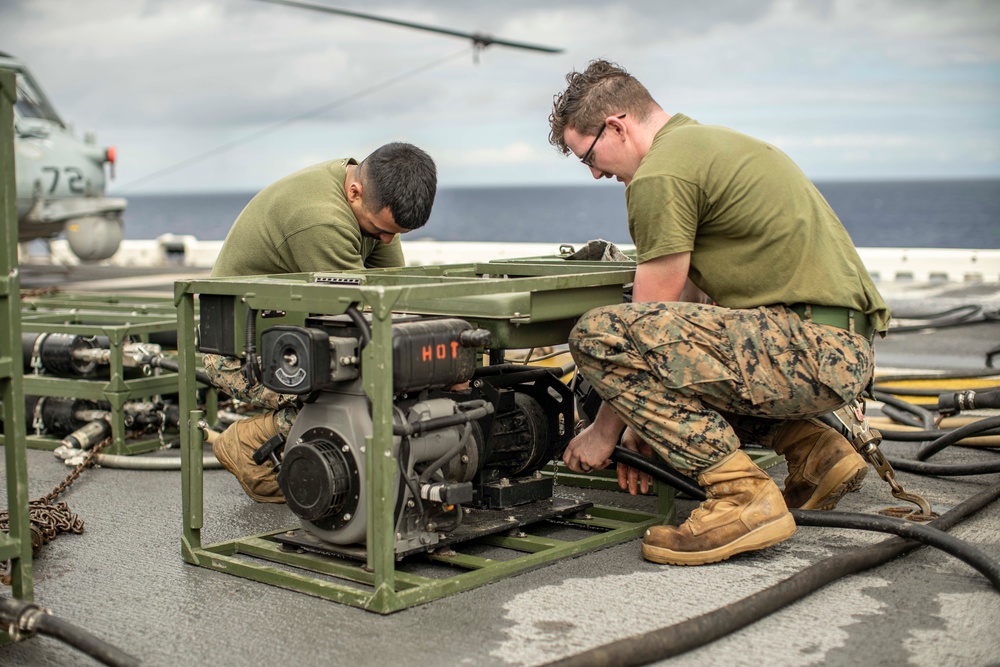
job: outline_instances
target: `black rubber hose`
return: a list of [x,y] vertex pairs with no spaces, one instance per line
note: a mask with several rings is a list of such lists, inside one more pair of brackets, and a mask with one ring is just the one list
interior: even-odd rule
[[570,372],[562,367],[551,367],[529,366],[509,364],[499,364],[497,365],[485,366],[475,369],[472,379],[491,378],[488,382],[495,387],[508,387],[512,385],[534,381],[549,375],[561,377]]
[[[661,466],[648,458],[618,445],[610,458],[615,462],[624,464],[651,475],[658,480],[698,500],[705,500],[706,496],[702,488],[689,478],[669,467]],[[897,470],[931,476],[966,476],[996,473],[1000,471],[1000,461],[992,463],[962,464],[936,464],[899,458],[887,457],[888,462]]]
[[364,317],[353,303],[346,309],[346,313],[358,328],[361,339],[361,343],[359,349],[363,350],[371,341],[372,336],[370,324],[366,321]]
[[996,376],[1000,375],[1000,369],[991,368],[982,369],[931,374],[913,375],[894,375],[880,376],[876,378],[875,390],[882,391],[888,391],[892,394],[892,389],[888,389],[882,386],[885,383],[908,381],[956,380]]
[[[179,365],[177,361],[159,356],[153,356],[149,362],[151,366],[161,368],[175,372],[179,372]],[[198,381],[208,386],[215,386],[210,377],[206,372],[199,370],[195,370],[195,376]]]
[[494,413],[494,407],[491,403],[467,411],[417,422],[409,422],[393,425],[393,435],[400,436],[410,436],[458,425],[462,425],[472,421],[476,421]]
[[882,414],[897,423],[921,429],[925,429],[927,427],[924,421],[912,414],[894,407],[888,404],[883,404],[881,410]]
[[921,447],[916,456],[917,460],[924,461],[948,446],[965,438],[1000,426],[1000,414],[977,421],[952,430],[947,434]]
[[[878,430],[884,440],[899,442],[920,442],[930,440],[934,440],[950,434],[955,429],[942,429],[911,431],[904,431],[888,430],[880,428]],[[1000,435],[1000,429],[991,429],[976,434],[976,436],[995,436]]]
[[979,549],[933,526],[897,518],[878,515],[825,511],[790,509],[797,525],[802,526],[843,528],[889,533],[916,540],[924,544],[935,547],[968,564],[989,579],[995,588],[1000,592],[1000,563],[993,560]]
[[947,310],[934,313],[903,313],[893,312],[893,318],[898,319],[929,320],[939,320],[950,316],[954,319],[958,319],[981,315],[983,312],[983,307],[975,304],[967,304],[952,308]]
[[13,625],[23,632],[34,632],[57,639],[73,647],[100,662],[111,667],[134,667],[140,665],[139,660],[88,632],[68,622],[55,617],[35,604],[11,598],[2,598],[0,602],[0,620]]
[[[410,445],[408,437],[401,438],[401,443],[397,459],[397,463],[400,474],[409,489],[417,507],[418,512],[421,517],[424,517],[424,510],[421,497],[420,499],[418,482],[415,475],[411,473],[408,464],[410,453]],[[401,503],[404,495],[400,492],[398,502]],[[397,505],[396,513],[398,514],[399,510],[399,505]]]
[[39,620],[35,629],[41,634],[55,638],[68,644],[106,665],[117,667],[133,667],[141,664],[139,660],[115,647],[99,639],[87,632],[69,623],[51,615],[43,615]]
[[[857,573],[887,562],[919,547],[920,542],[894,537],[870,546],[847,551],[825,559],[766,589],[724,607],[677,624],[600,646],[582,653],[549,663],[545,667],[635,667],[666,659],[705,645],[751,624],[801,599],[831,582],[850,574]],[[1000,495],[1000,484],[996,484],[956,506],[931,524],[941,530],[947,530],[961,520],[996,500]]]
[[464,449],[472,432],[472,423],[466,423],[457,443],[450,449],[429,464],[421,473],[418,479],[421,484],[428,482],[433,474],[437,471]]
[[989,463],[957,464],[938,464],[891,457],[886,457],[888,462],[897,470],[923,475],[944,477],[945,476],[963,476],[1000,473],[1000,461]]
[[[940,388],[924,388],[896,387],[886,386],[882,382],[874,386],[875,391],[892,394],[898,396],[931,397],[938,397],[943,394],[962,393]],[[1000,386],[992,386],[973,390],[978,394],[986,392],[995,392],[1000,389]],[[996,407],[1000,406],[983,405],[984,408]]]
[[884,392],[878,391],[874,391],[873,397],[884,404],[889,405],[914,415],[920,419],[922,428],[930,430],[934,427],[934,414],[929,410],[897,398]]
[[621,446],[616,446],[610,458],[613,462],[623,464],[649,474],[658,480],[687,495],[698,500],[705,500],[707,497],[704,490],[693,480],[672,468],[660,465],[643,455]]
[[525,383],[536,381],[548,375],[554,376],[560,370],[557,368],[547,369],[534,369],[528,366],[528,369],[520,372],[514,372],[488,376],[489,379],[482,380],[497,388],[506,388]]
[[938,411],[944,414],[956,414],[962,411],[984,409],[1000,409],[1000,390],[994,387],[988,389],[968,390],[953,392],[943,392],[938,395]]
[[474,371],[473,378],[477,378],[500,375],[507,373],[524,371],[530,369],[539,369],[535,366],[525,366],[521,364],[504,363],[500,364],[494,364],[478,367]]
[[944,322],[929,322],[925,324],[898,326],[890,326],[888,331],[894,334],[899,334],[913,332],[921,332],[946,328],[962,326],[967,326],[984,325],[992,323],[992,320],[984,319],[973,319],[955,320]]
[[904,315],[894,314],[894,320],[908,319],[913,320],[926,320],[919,324],[890,326],[890,332],[897,333],[917,331],[983,323],[987,321],[983,316],[983,307],[976,305],[971,304],[964,306],[960,306],[938,314]]
[[576,365],[574,361],[571,360],[557,367],[553,367],[553,375],[559,378],[562,378],[568,375],[572,372],[576,370]]

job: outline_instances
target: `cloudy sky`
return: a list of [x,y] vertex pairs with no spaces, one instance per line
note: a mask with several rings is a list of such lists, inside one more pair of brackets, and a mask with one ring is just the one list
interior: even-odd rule
[[728,126],[779,145],[816,180],[1000,177],[1000,3],[993,0],[658,0],[606,1],[328,0],[327,5],[565,49],[557,56],[490,46],[475,64],[470,46],[464,40],[251,0],[3,0],[0,4],[0,49],[24,59],[61,114],[79,131],[94,130],[100,143],[116,145],[120,159],[113,193],[255,190],[298,168],[333,157],[363,156],[385,141],[405,140],[425,148],[438,162],[441,186],[585,183],[588,172],[546,143],[552,95],[562,88],[565,74],[599,56],[617,61],[641,79],[668,113],[683,112],[703,122]]

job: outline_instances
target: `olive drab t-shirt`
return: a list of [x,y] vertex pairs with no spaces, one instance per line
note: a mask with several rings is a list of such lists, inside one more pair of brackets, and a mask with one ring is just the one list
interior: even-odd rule
[[213,277],[334,271],[404,266],[404,259],[398,235],[389,245],[363,235],[346,197],[345,183],[348,164],[358,164],[353,158],[329,161],[300,170],[266,187],[252,199],[238,217],[228,234],[212,271]]
[[690,279],[720,306],[735,308],[804,303],[846,307],[868,314],[876,331],[886,331],[890,314],[843,226],[821,194],[789,157],[772,145],[726,128],[702,125],[683,115],[675,114],[657,134],[626,190],[629,227],[639,263],[677,252],[691,252]]

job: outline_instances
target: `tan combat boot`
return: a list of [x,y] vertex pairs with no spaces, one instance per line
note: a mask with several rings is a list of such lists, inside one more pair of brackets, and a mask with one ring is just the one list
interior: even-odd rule
[[740,449],[698,475],[698,482],[706,491],[708,497],[681,526],[655,526],[646,531],[642,547],[643,557],[653,562],[680,565],[697,565],[721,561],[739,553],[765,548],[787,540],[796,532],[796,525],[775,482]]
[[805,509],[832,510],[844,495],[859,488],[867,472],[867,465],[864,459],[846,439],[832,427],[809,420],[787,421],[772,441],[773,450],[786,458],[788,470],[783,495],[788,507]]
[[274,411],[261,414],[234,422],[211,443],[213,452],[222,465],[235,476],[247,495],[255,501],[280,503],[286,502],[276,480],[276,475],[271,464],[257,465],[253,459],[253,453],[279,431]]

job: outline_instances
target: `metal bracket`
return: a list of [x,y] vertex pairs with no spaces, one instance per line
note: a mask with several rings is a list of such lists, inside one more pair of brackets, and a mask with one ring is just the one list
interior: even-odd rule
[[34,342],[30,361],[30,365],[35,375],[40,375],[43,371],[43,365],[41,359],[41,348],[45,341],[49,335],[48,333],[43,333],[38,335]]

